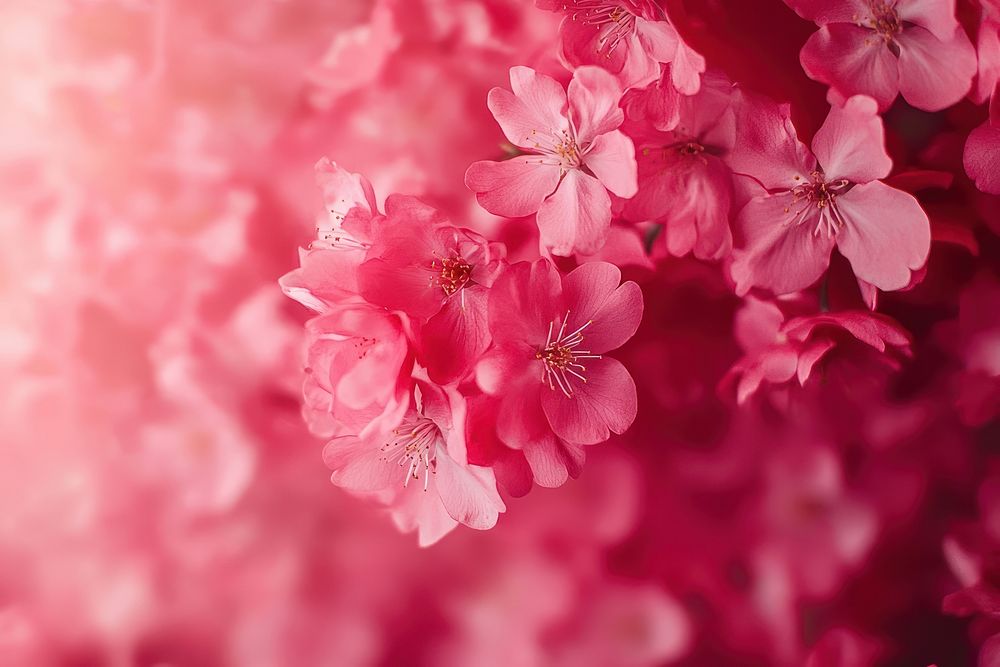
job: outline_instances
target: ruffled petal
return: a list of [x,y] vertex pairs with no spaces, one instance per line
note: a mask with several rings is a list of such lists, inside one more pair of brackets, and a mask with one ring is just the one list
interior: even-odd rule
[[540,164],[540,158],[531,155],[516,157],[502,162],[484,161],[473,163],[465,173],[465,185],[476,194],[481,206],[491,213],[507,217],[523,217],[536,212],[546,197],[553,193],[559,183],[560,174],[558,166]]
[[875,35],[871,30],[849,23],[833,23],[823,26],[810,37],[800,52],[800,62],[807,75],[815,80],[828,84],[841,96],[845,98],[860,94],[871,96],[878,102],[880,110],[886,110],[896,97],[899,90],[899,63],[883,40]]
[[832,107],[823,125],[817,132],[812,143],[814,153],[825,174],[826,180],[846,179],[854,183],[864,183],[886,177],[891,171],[892,161],[885,149],[884,129],[876,101],[868,96],[854,96],[841,107],[837,106]]
[[541,402],[545,415],[555,434],[568,442],[583,445],[594,444],[605,441],[612,432],[619,434],[624,433],[634,420],[637,409],[637,397],[635,384],[625,367],[613,357],[590,361],[584,374],[588,380],[584,383],[575,378],[571,381],[574,392],[570,398],[557,388],[553,390],[546,388],[541,391]]
[[550,248],[553,254],[567,256],[577,252],[584,254],[593,254],[602,247],[610,226],[611,216],[611,200],[603,184],[596,178],[575,169],[566,173],[554,194],[544,201],[538,211],[537,221],[543,243]]
[[906,101],[915,107],[928,111],[937,111],[957,103],[970,91],[977,66],[977,59],[974,47],[961,27],[956,27],[951,37],[945,40],[939,39],[929,31],[919,26],[909,26],[897,38],[900,50],[899,61],[899,89]]

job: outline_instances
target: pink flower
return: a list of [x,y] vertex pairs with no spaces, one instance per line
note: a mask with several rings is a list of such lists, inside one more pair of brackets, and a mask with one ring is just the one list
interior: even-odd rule
[[843,348],[862,343],[883,354],[884,362],[894,367],[898,365],[896,357],[910,355],[910,340],[905,331],[886,317],[873,313],[849,311],[797,317],[788,320],[777,305],[750,297],[736,316],[736,334],[746,354],[729,371],[721,384],[724,390],[734,387],[737,402],[742,404],[765,383],[776,386],[786,385],[794,380],[803,387],[824,359],[838,346]]
[[495,344],[476,368],[477,382],[485,392],[499,397],[496,420],[497,435],[507,446],[523,450],[537,482],[546,487],[563,483],[581,446],[603,442],[613,433],[623,433],[635,418],[637,403],[635,384],[625,366],[605,354],[619,347],[634,334],[642,317],[642,294],[635,282],[620,284],[621,274],[616,266],[602,262],[586,263],[563,277],[549,261],[512,264],[495,283],[489,297],[489,322]]
[[403,323],[400,317],[366,304],[338,306],[307,323],[307,366],[303,389],[305,414],[312,430],[319,435],[356,431],[373,421],[382,418],[390,419],[406,407],[406,397],[412,384],[411,375],[413,356]]
[[797,291],[813,284],[827,269],[834,246],[848,259],[857,278],[884,291],[902,289],[910,284],[913,272],[924,265],[930,248],[930,223],[915,197],[878,181],[888,175],[893,164],[884,147],[884,131],[873,99],[860,96],[849,99],[843,107],[834,107],[812,141],[812,154],[796,138],[787,107],[747,100],[740,115],[740,135],[728,161],[735,172],[752,176],[765,191],[749,200],[738,215],[737,226],[742,236],[731,270],[739,295],[758,285],[780,294]]
[[831,86],[832,102],[862,94],[876,99],[880,110],[886,110],[900,92],[911,106],[930,111],[936,111],[955,104],[969,92],[977,63],[975,51],[969,39],[956,19],[954,0],[785,0],[802,17],[816,22],[821,28],[803,46],[800,55],[801,66],[811,78]]
[[487,289],[492,283],[505,253],[502,244],[489,243],[477,233],[449,225],[437,211],[413,198],[394,195],[386,200],[386,216],[373,223],[371,246],[357,272],[361,295],[371,303],[405,313],[420,324],[420,360],[428,369],[431,379],[444,383],[462,379],[489,345],[490,337],[486,319]]
[[445,390],[430,383],[418,381],[406,411],[395,421],[363,429],[359,435],[347,435],[332,439],[324,448],[324,460],[333,471],[331,479],[334,484],[361,494],[380,497],[389,505],[397,525],[404,531],[417,530],[421,547],[437,541],[460,523],[481,530],[492,528],[506,507],[497,492],[492,470],[466,464],[465,422],[466,400],[457,392]]
[[1000,93],[994,92],[990,106],[990,118],[970,133],[964,148],[964,167],[970,178],[974,180],[978,189],[990,194],[1000,194]]
[[632,142],[618,130],[625,116],[618,105],[623,91],[613,77],[598,67],[584,67],[577,69],[566,93],[557,81],[526,67],[514,67],[509,71],[513,93],[500,88],[490,90],[488,104],[509,141],[529,154],[502,162],[482,161],[472,164],[465,176],[466,185],[475,192],[481,205],[491,213],[508,217],[523,217],[536,212],[542,243],[557,255],[593,254],[604,244],[611,221],[611,201],[608,191],[625,198],[633,196],[637,189],[635,156]]
[[666,248],[671,255],[680,256],[693,252],[700,259],[717,259],[729,253],[732,243],[729,219],[732,196],[732,173],[723,160],[735,141],[735,115],[731,108],[733,85],[722,76],[706,76],[699,92],[693,96],[679,95],[665,83],[669,72],[665,72],[663,81],[642,91],[629,91],[625,104],[630,120],[626,130],[636,143],[639,185],[638,193],[623,205],[622,217],[635,222],[652,221],[662,224]]
[[364,258],[369,239],[371,221],[378,213],[374,192],[370,183],[361,175],[348,172],[326,157],[315,164],[316,181],[321,190],[326,211],[317,224],[317,236],[306,250],[300,251],[300,267],[283,276],[279,282],[284,293],[314,311],[324,312],[332,305],[350,300],[358,294],[357,269]]
[[658,4],[650,0],[535,0],[538,8],[565,13],[565,17],[560,27],[561,47],[560,55],[570,69],[586,65],[598,65],[616,75],[624,88],[643,87],[659,77],[661,64],[671,64],[671,82],[678,91],[689,95],[697,92],[700,84],[699,75],[705,71],[705,59],[685,43]]

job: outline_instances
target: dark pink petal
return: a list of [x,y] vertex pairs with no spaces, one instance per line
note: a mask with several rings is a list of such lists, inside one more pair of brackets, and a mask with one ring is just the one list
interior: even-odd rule
[[763,287],[780,294],[798,291],[812,285],[827,269],[835,240],[825,233],[815,233],[818,222],[818,211],[807,211],[802,222],[795,223],[797,211],[812,204],[794,201],[790,193],[779,195],[755,197],[740,212],[737,223],[744,235],[745,247],[733,253],[735,260],[731,268],[738,294],[744,294],[753,286]]
[[473,163],[466,172],[465,179],[466,186],[477,194],[478,201],[486,210],[494,214],[509,217],[523,217],[536,212],[547,197],[554,192],[559,182],[560,172],[557,166],[539,164],[540,158],[528,155],[515,157],[502,162],[484,161]]
[[630,375],[623,365],[615,359],[607,357],[599,360],[588,360],[586,371],[587,382],[583,383],[574,378],[572,384],[574,392],[571,398],[558,389],[552,390],[547,387],[541,390],[541,402],[545,415],[555,434],[568,442],[583,445],[600,443],[607,439],[611,432],[621,434],[630,426],[636,415],[637,405],[636,387]]
[[803,68],[809,77],[829,85],[845,98],[860,94],[871,96],[877,101],[881,110],[887,109],[899,92],[899,63],[883,40],[871,30],[849,23],[833,23],[824,26],[810,37],[800,52],[800,60]]
[[448,455],[439,449],[435,462],[435,488],[448,514],[457,521],[474,529],[485,530],[494,527],[497,522],[499,513],[505,511],[506,507],[497,492],[494,475],[490,469],[476,466],[460,466]]
[[568,122],[564,115],[567,103],[564,88],[554,79],[522,65],[510,69],[512,93],[501,88],[493,88],[488,95],[488,106],[509,141],[517,146],[531,150],[535,143],[534,136],[539,133],[550,137],[568,129]]
[[823,125],[817,132],[812,143],[813,152],[824,171],[826,180],[846,179],[854,183],[864,183],[886,177],[892,169],[892,161],[885,149],[884,131],[876,100],[866,96],[853,96],[842,107],[836,106],[832,107]]
[[547,260],[539,260],[533,263],[521,262],[508,266],[490,289],[488,309],[489,325],[495,342],[499,345],[515,344],[534,348],[545,343],[548,325],[555,317],[564,315],[565,307],[561,297],[562,283],[558,270]]
[[581,346],[597,354],[602,354],[619,347],[633,336],[641,321],[643,310],[643,299],[641,290],[637,284],[630,281],[620,285],[621,274],[617,266],[604,262],[590,262],[579,266],[564,279],[564,287],[567,305],[571,316],[568,328],[572,330],[590,320],[592,324],[584,330],[584,342]]
[[624,119],[624,114],[619,106],[623,91],[616,78],[606,70],[598,67],[585,66],[576,69],[568,88],[569,111],[576,133],[576,141],[582,146],[587,145],[600,135],[610,132],[618,128]]
[[969,177],[975,181],[977,188],[984,192],[992,194],[1000,194],[1000,127],[985,122],[969,134],[964,151],[964,165]]
[[[530,444],[551,436],[550,428],[542,409],[540,394],[543,390],[541,382],[541,364],[536,362],[539,378],[537,382],[528,381],[503,396],[497,418],[497,435],[508,447],[521,449]],[[550,392],[546,386],[543,391]]]
[[800,352],[796,374],[799,384],[803,387],[809,378],[815,365],[835,346],[835,342],[831,340],[819,340],[817,341],[810,341]]
[[591,144],[584,157],[585,164],[608,190],[622,198],[629,198],[635,195],[638,189],[635,149],[631,139],[621,132],[616,130],[598,136]]
[[738,106],[737,123],[737,139],[726,160],[732,171],[752,177],[768,190],[790,189],[809,178],[809,174],[815,169],[815,160],[808,150],[798,139],[791,119],[788,105],[779,105],[767,99],[748,94],[743,95]]
[[869,4],[864,0],[847,0],[843,1],[817,0],[785,0],[785,3],[801,17],[821,25],[829,23],[856,23],[859,16],[866,16],[870,10]]
[[443,385],[460,380],[471,371],[479,358],[489,346],[491,339],[487,319],[487,308],[488,290],[480,286],[472,286],[452,295],[438,313],[421,328],[420,337],[422,354],[421,360],[433,381]]
[[571,477],[576,477],[580,474],[585,455],[581,446],[562,442],[550,434],[548,437],[525,446],[523,452],[535,481],[540,487],[553,488],[561,486]]
[[[518,386],[525,380],[529,370],[530,362],[537,348],[526,345],[515,345],[507,344],[495,346],[483,355],[476,365],[475,374],[477,384],[485,393],[495,396],[503,395],[513,387]],[[542,377],[539,371],[538,378]],[[544,332],[542,340],[544,344]]]
[[538,211],[537,221],[543,243],[550,248],[553,254],[567,256],[577,252],[584,254],[592,254],[601,248],[608,233],[611,217],[611,200],[603,184],[597,179],[576,169],[567,172],[555,192],[543,202]]
[[915,107],[928,111],[937,111],[957,103],[969,92],[977,67],[977,59],[974,47],[961,27],[956,27],[952,36],[945,40],[939,39],[927,30],[918,26],[912,26],[905,29],[897,38],[900,47],[899,64],[899,89],[906,101]]
[[855,275],[884,291],[902,289],[910,283],[911,273],[924,265],[930,249],[930,225],[927,215],[913,196],[877,181],[855,187],[837,199],[837,205],[847,225],[837,234],[837,245],[841,253],[850,261]]
[[700,88],[702,75],[706,69],[706,62],[703,56],[686,44],[669,23],[664,21],[648,21],[638,18],[636,22],[637,35],[643,47],[656,61],[670,65],[669,72],[672,86],[679,92],[688,96],[696,94]]
[[365,261],[358,269],[358,277],[361,293],[369,303],[375,304],[391,310],[404,312],[413,317],[425,319],[439,312],[444,296],[442,290],[431,283],[432,273],[427,269],[415,265],[403,266],[396,265],[380,258]]

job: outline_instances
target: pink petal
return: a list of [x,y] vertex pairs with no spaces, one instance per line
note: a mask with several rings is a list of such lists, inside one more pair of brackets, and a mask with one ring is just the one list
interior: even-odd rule
[[623,91],[616,78],[603,68],[590,66],[577,68],[568,87],[570,117],[576,132],[576,141],[582,146],[590,143],[597,137],[618,128],[624,120],[624,114],[619,106]]
[[584,162],[606,188],[618,196],[626,199],[635,195],[638,189],[637,168],[634,146],[631,139],[618,130],[597,136],[584,156]]
[[828,0],[785,0],[785,3],[801,17],[821,25],[829,23],[855,23],[858,16],[865,16],[870,10],[868,3],[863,0],[848,0],[840,2],[832,2]]
[[514,344],[533,348],[544,343],[548,327],[553,318],[564,314],[565,308],[561,298],[562,282],[558,271],[548,260],[539,260],[533,263],[519,262],[508,267],[494,284],[490,291],[488,307],[489,326],[495,341],[499,346]]
[[330,440],[324,448],[323,457],[327,466],[332,469],[331,481],[336,485],[353,491],[364,492],[375,492],[384,490],[398,483],[402,487],[405,471],[401,471],[395,464],[387,463],[382,453],[378,442],[371,439],[360,439],[355,436],[343,436]]
[[897,95],[899,88],[899,64],[883,40],[870,30],[850,23],[833,23],[824,26],[810,37],[800,52],[800,60],[803,68],[809,77],[829,85],[845,98],[860,94],[868,95],[876,99],[881,110],[887,109]]
[[549,488],[556,488],[562,485],[571,477],[578,477],[581,471],[584,458],[584,452],[580,446],[562,442],[550,434],[547,438],[525,446],[523,452],[535,481],[539,486]]
[[899,89],[906,101],[915,107],[928,111],[937,111],[957,103],[969,92],[977,67],[977,59],[974,47],[961,27],[956,27],[952,36],[946,40],[939,39],[927,30],[918,26],[912,26],[905,29],[897,38],[900,47],[899,66]]
[[321,190],[325,206],[330,213],[345,217],[350,210],[356,206],[362,207],[369,214],[377,213],[376,200],[371,184],[362,176],[347,171],[327,158],[322,158],[314,166],[316,181]]
[[857,186],[837,199],[837,205],[847,225],[837,234],[837,244],[840,251],[850,262],[856,276],[884,291],[902,289],[910,283],[911,272],[923,266],[928,256],[930,245],[930,225],[927,215],[913,196],[877,181]]
[[489,346],[491,338],[487,320],[487,308],[488,290],[480,286],[464,288],[461,293],[452,295],[438,313],[421,328],[420,335],[422,352],[421,361],[426,366],[431,379],[440,384],[447,384],[460,380],[471,371],[476,362]]
[[816,234],[817,213],[809,213],[808,219],[796,225],[791,222],[802,207],[812,205],[794,201],[790,193],[778,195],[755,197],[740,212],[737,223],[745,238],[745,248],[734,253],[732,275],[737,284],[737,293],[743,295],[753,286],[765,287],[779,294],[794,292],[812,285],[828,267],[834,240],[824,233]]
[[585,374],[588,382],[573,381],[574,395],[570,398],[558,389],[552,390],[547,387],[541,390],[541,402],[546,418],[557,436],[571,443],[586,445],[605,441],[612,432],[620,434],[628,429],[635,417],[637,409],[636,387],[630,375],[623,365],[615,359],[606,357],[600,360],[589,360]]
[[601,354],[619,347],[633,336],[641,321],[643,310],[643,299],[641,290],[637,284],[630,281],[620,285],[621,274],[617,266],[604,262],[590,262],[579,266],[564,279],[566,300],[571,316],[569,326],[574,329],[589,320],[593,323],[584,330],[584,347],[596,354]]
[[568,122],[564,114],[567,102],[565,90],[556,80],[527,67],[517,66],[510,69],[510,80],[513,93],[501,88],[493,88],[488,95],[488,106],[508,140],[515,145],[529,150],[535,145],[534,134],[557,135],[568,129]]
[[969,176],[975,181],[977,188],[984,192],[992,194],[1000,194],[1000,126],[995,126],[986,121],[973,131],[968,137],[964,151],[964,167]]
[[[551,435],[549,425],[543,412],[540,397],[542,391],[540,362],[536,362],[539,372],[537,382],[529,380],[503,396],[497,420],[497,436],[508,446],[517,450]],[[549,392],[547,386],[544,391]]]
[[543,202],[538,211],[537,222],[543,243],[550,248],[553,254],[567,256],[577,252],[584,254],[593,254],[603,246],[611,222],[611,200],[603,184],[597,179],[575,169],[567,172],[555,192]]
[[751,95],[744,95],[738,107],[737,130],[737,140],[726,161],[734,172],[751,176],[768,190],[789,189],[808,178],[815,167],[815,160],[806,148],[798,139],[790,118],[789,105],[779,105],[767,99]]
[[490,529],[496,525],[499,513],[505,511],[506,507],[497,492],[495,479],[491,469],[475,466],[461,466],[439,448],[435,465],[435,486],[442,503],[450,516],[457,521],[472,528],[480,530]]
[[399,267],[380,258],[365,261],[358,269],[358,277],[361,293],[368,302],[391,310],[404,312],[413,317],[425,319],[435,314],[440,310],[443,299],[443,292],[430,283],[431,272],[415,265]]
[[828,181],[844,178],[854,183],[863,183],[886,177],[892,169],[892,161],[885,149],[884,130],[875,99],[865,96],[856,96],[847,100],[843,107],[833,106],[823,125],[817,132],[812,143],[814,153]]
[[901,20],[915,24],[929,31],[942,41],[950,38],[958,24],[955,13],[955,0],[900,0],[896,6]]
[[532,156],[519,156],[502,162],[482,161],[474,163],[468,168],[465,177],[466,186],[477,194],[478,202],[490,213],[507,217],[523,217],[536,212],[547,197],[554,192],[559,182],[560,174],[559,167],[539,164],[540,158]]

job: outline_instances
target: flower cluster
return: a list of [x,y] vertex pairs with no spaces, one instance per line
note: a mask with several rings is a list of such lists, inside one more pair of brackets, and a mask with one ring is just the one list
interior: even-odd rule
[[210,0],[9,0],[1,4],[0,168],[0,375],[5,391],[0,413],[0,665],[291,665],[480,667],[996,665],[1000,659],[1000,9],[998,0]]

